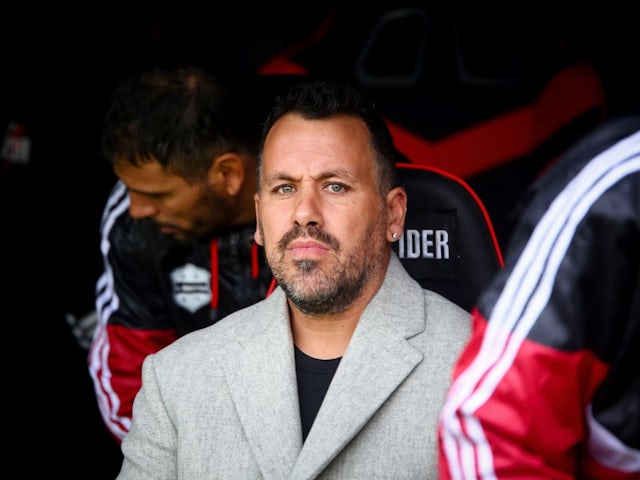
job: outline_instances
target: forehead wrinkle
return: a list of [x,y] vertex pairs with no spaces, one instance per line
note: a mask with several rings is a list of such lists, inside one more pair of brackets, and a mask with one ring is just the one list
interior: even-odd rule
[[[312,163],[320,161],[329,164],[339,159],[344,156],[344,147],[337,142],[323,137],[322,138],[304,139],[274,141],[270,150],[265,150],[263,157],[265,159],[264,164],[268,164],[270,160],[273,161],[289,162],[296,167],[308,168]],[[269,159],[270,155],[275,159]]]
[[284,180],[289,181],[294,181],[297,179],[292,175],[285,171],[277,170],[271,173],[263,175],[264,182],[267,183],[276,182]]
[[340,167],[322,172],[315,178],[319,180],[320,179],[327,179],[331,178],[342,179],[346,179],[353,183],[358,182],[358,177],[352,174],[352,172],[348,169]]
[[[358,182],[358,177],[346,168],[338,167],[338,168],[327,170],[314,175],[309,175],[314,181],[330,179],[332,178],[339,179],[345,179],[352,183]],[[288,172],[278,170],[264,176],[265,183],[281,181],[285,181],[298,182],[302,180],[303,175],[295,176]]]
[[[267,136],[262,154],[263,177],[265,184],[281,181],[301,182],[305,177],[315,181],[333,178],[352,184],[361,184],[364,177],[358,178],[365,168],[369,172],[368,161],[363,162],[363,158],[369,159],[372,153],[368,139],[368,133],[363,122],[348,116],[333,117],[331,123],[325,119],[317,120],[308,120],[293,114],[287,114],[276,122]],[[355,141],[362,138],[365,142]],[[343,166],[345,162],[350,166]]]

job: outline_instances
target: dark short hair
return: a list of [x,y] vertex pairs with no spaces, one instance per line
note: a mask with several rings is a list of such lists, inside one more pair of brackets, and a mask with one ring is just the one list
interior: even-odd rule
[[201,181],[206,175],[215,157],[226,152],[251,153],[257,155],[264,112],[254,111],[241,92],[233,89],[221,78],[194,67],[183,67],[171,70],[152,70],[127,78],[113,91],[104,120],[101,146],[103,157],[111,163],[125,160],[135,165],[154,159],[169,171],[179,175],[192,184]]
[[[396,163],[401,160],[401,155],[394,145],[393,138],[383,117],[377,110],[374,101],[368,96],[349,85],[337,83],[331,80],[320,80],[316,79],[297,83],[286,92],[277,96],[276,101],[264,123],[260,148],[262,153],[267,134],[275,123],[286,114],[294,113],[308,120],[321,120],[343,115],[360,118],[364,123],[369,133],[369,138],[374,158],[377,180],[377,187],[382,197],[390,190],[397,185]],[[258,175],[261,175],[262,158],[259,158]]]

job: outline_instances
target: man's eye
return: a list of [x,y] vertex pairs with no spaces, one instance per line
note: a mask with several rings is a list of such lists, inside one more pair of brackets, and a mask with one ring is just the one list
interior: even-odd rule
[[344,185],[340,183],[332,183],[328,185],[328,189],[332,192],[335,193],[339,193],[345,190],[346,189],[345,185]]
[[282,185],[278,187],[277,190],[279,193],[288,194],[292,193],[294,191],[294,187],[291,185]]

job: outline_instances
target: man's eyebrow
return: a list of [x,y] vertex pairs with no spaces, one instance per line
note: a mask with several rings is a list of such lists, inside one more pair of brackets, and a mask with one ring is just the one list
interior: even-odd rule
[[275,171],[271,173],[263,176],[265,183],[271,183],[281,181],[296,181],[297,179],[289,173],[282,171]]
[[140,195],[151,197],[157,197],[162,196],[167,194],[169,192],[163,191],[157,191],[159,190],[149,191],[141,190],[128,187],[127,186],[127,191],[135,194]]
[[[317,180],[332,178],[345,179],[352,181],[357,181],[357,177],[351,173],[348,169],[342,168],[336,168],[338,169],[326,170],[313,177]],[[264,176],[265,183],[280,181],[290,181],[294,182],[300,180],[300,177],[295,177],[289,173],[282,171],[273,171],[271,174]]]

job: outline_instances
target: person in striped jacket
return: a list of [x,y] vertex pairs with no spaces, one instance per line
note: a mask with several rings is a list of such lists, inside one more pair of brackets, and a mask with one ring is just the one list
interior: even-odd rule
[[209,326],[230,313],[264,299],[275,284],[262,250],[254,240],[256,224],[253,196],[257,188],[257,152],[263,117],[270,102],[270,85],[247,83],[234,83],[194,67],[145,71],[126,79],[112,92],[102,137],[103,155],[118,177],[104,208],[100,229],[100,246],[104,267],[96,286],[97,321],[88,355],[88,364],[100,412],[107,427],[119,444],[130,428],[133,401],[140,387],[143,360],[187,333]]
[[627,114],[613,117],[578,142],[535,181],[505,254],[505,267],[481,295],[472,311],[473,333],[454,370],[454,378],[439,419],[439,474],[441,479],[640,479],[640,115]]

